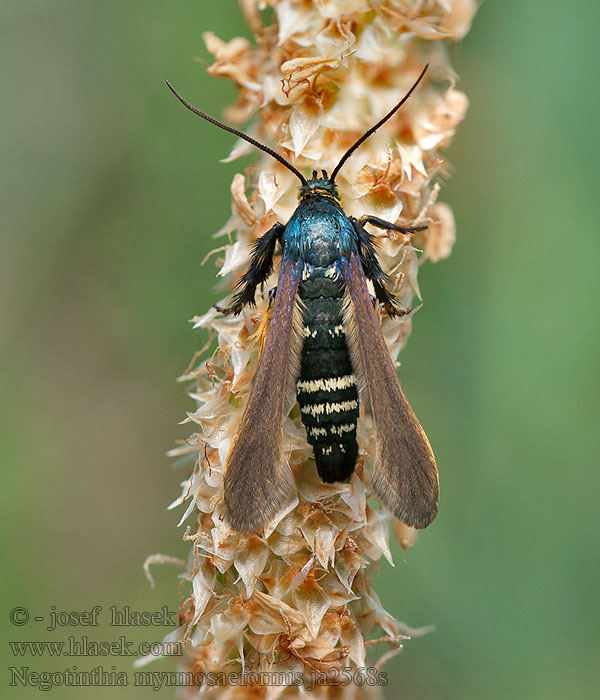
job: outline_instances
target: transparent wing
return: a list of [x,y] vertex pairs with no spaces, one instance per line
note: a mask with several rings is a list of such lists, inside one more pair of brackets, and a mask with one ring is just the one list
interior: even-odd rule
[[294,486],[293,476],[282,452],[282,428],[283,412],[289,373],[294,370],[295,357],[293,324],[296,307],[296,297],[302,264],[283,256],[272,312],[258,367],[242,418],[227,457],[224,474],[224,492],[227,521],[238,531],[250,532],[258,529],[268,522],[293,498]]
[[434,456],[428,440],[404,394],[382,334],[378,317],[373,307],[360,261],[355,253],[340,263],[351,302],[347,311],[347,322],[351,356],[358,376],[362,378],[368,393],[375,426],[376,440],[376,455],[372,480],[374,492],[397,519],[415,528],[426,528],[437,515],[439,495],[438,475]]

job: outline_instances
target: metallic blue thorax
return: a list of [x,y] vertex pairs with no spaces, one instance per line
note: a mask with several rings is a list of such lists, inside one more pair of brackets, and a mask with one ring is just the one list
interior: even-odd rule
[[[337,199],[328,193],[316,191],[316,187],[305,190],[297,208],[287,224],[282,239],[284,254],[296,259],[300,259],[312,266],[319,267],[328,267],[341,258],[357,250],[356,241],[356,233]],[[312,180],[307,185],[318,184],[322,181]]]

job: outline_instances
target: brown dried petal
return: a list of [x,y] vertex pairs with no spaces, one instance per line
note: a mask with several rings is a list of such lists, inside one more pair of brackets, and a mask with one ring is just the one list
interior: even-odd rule
[[366,539],[372,546],[363,549],[368,557],[373,560],[377,560],[382,554],[393,567],[393,562],[389,546],[389,517],[386,512],[369,510],[368,526],[364,529],[362,533]]
[[250,618],[250,614],[245,605],[238,599],[232,599],[224,612],[212,616],[210,620],[210,630],[214,639],[220,642],[224,642],[232,640],[237,641],[240,637],[243,630],[248,623]]
[[463,38],[470,29],[472,19],[477,9],[477,3],[473,0],[454,0],[450,3],[444,3],[449,9],[448,13],[444,19],[444,24],[445,30],[452,39],[459,40]]
[[363,13],[368,12],[373,8],[367,0],[316,0],[315,5],[322,16],[326,18],[337,18],[343,15],[359,12]]
[[340,623],[340,639],[342,643],[350,648],[350,658],[358,668],[364,667],[366,663],[366,652],[363,638],[354,621],[346,612],[342,617]]
[[333,558],[335,540],[338,530],[324,513],[321,509],[315,509],[312,514],[301,523],[300,528],[310,548],[314,551],[319,562],[325,570],[328,566],[329,560]]
[[[275,530],[279,528],[279,531],[283,534],[286,525],[281,526],[282,523],[287,522],[287,516],[294,513],[298,504],[298,499],[296,495],[274,518],[265,525],[264,530],[264,536],[267,540]],[[295,516],[291,515],[292,519]]]
[[250,44],[248,40],[241,37],[237,37],[226,43],[211,32],[205,32],[202,36],[208,51],[215,56],[216,60],[233,60],[249,50]]
[[450,207],[441,201],[433,205],[430,215],[431,221],[428,226],[427,230],[420,233],[420,245],[422,246],[424,257],[434,262],[447,258],[450,254],[456,239],[456,227],[453,213]]
[[312,578],[307,578],[304,582],[293,591],[293,599],[296,606],[303,616],[312,638],[317,637],[321,623],[323,617],[330,605],[330,600],[329,596],[317,582]]
[[340,637],[341,625],[341,618],[339,612],[335,611],[328,611],[323,617],[319,633],[319,639],[323,644],[324,648],[328,647],[332,649],[336,646]]
[[392,358],[396,358],[400,352],[405,346],[412,329],[412,316],[400,318],[384,318],[382,325],[382,331]]
[[423,151],[416,145],[403,145],[397,142],[396,146],[402,162],[402,168],[408,180],[412,179],[414,170],[425,176],[427,174],[423,162]]
[[265,213],[270,212],[274,205],[283,194],[282,189],[278,184],[273,174],[270,170],[261,170],[258,182],[258,191],[265,204]]
[[354,539],[349,537],[347,538],[343,548],[336,554],[335,561],[335,573],[340,581],[348,591],[352,591],[352,584],[356,575],[360,569],[364,568],[366,564],[362,556],[358,545]]
[[352,476],[348,483],[349,489],[340,494],[340,499],[348,505],[352,518],[358,521],[362,521],[366,516],[365,512],[366,506],[366,490],[364,484],[355,472]]
[[251,629],[257,633],[264,634],[278,631],[285,632],[289,634],[300,629],[304,625],[304,620],[302,614],[282,601],[274,597],[255,589],[252,599],[256,604],[256,608],[252,611],[252,615],[249,624]]
[[232,211],[240,216],[247,226],[253,226],[257,223],[258,219],[247,198],[245,191],[245,178],[242,174],[238,173],[234,176],[230,189],[232,197]]
[[297,567],[291,567],[281,559],[273,559],[269,570],[261,575],[260,579],[265,585],[269,594],[278,599],[283,599],[284,595],[288,592],[291,583],[294,577],[298,572]]
[[[314,570],[315,562],[314,557],[308,557],[300,555],[300,557],[292,557],[288,560],[291,565],[291,569],[294,573],[293,577],[291,578],[289,588],[292,590],[296,589],[299,585],[303,583],[309,574]],[[302,563],[302,558],[306,559],[305,563],[299,568],[297,564]]]
[[236,555],[244,545],[245,538],[241,536],[230,528],[225,519],[215,514],[213,520],[215,524],[211,532],[213,544],[212,550],[215,555],[232,564]]
[[[265,634],[255,633],[251,630],[246,630],[244,634],[250,643],[252,649],[260,653],[266,654],[272,651],[274,647],[275,647],[280,636],[280,633]],[[248,696],[245,694],[241,696],[245,699]],[[261,694],[265,690],[261,689]]]
[[217,274],[222,277],[223,277],[235,270],[247,266],[250,258],[249,250],[244,241],[238,240],[232,245],[228,246],[225,252],[225,259],[223,265]]
[[329,572],[318,581],[325,592],[326,592],[329,597],[331,606],[332,608],[344,606],[356,599],[356,593],[345,588],[339,580],[338,577],[331,572]]
[[281,0],[275,4],[278,22],[278,41],[279,45],[283,44],[289,39],[293,37],[296,42],[302,44],[302,35],[312,33],[322,24],[322,21],[314,10],[303,3],[299,4],[291,0]]
[[316,49],[319,54],[324,56],[331,57],[341,54],[348,51],[352,47],[356,40],[356,35],[351,31],[352,23],[346,19],[342,20],[338,19],[337,20],[328,22],[323,30],[316,35],[314,40]]
[[212,564],[205,560],[193,577],[192,582],[194,601],[194,615],[190,624],[193,625],[199,620],[205,609],[211,599],[216,579],[216,569]]
[[318,475],[314,462],[310,462],[303,467],[302,480],[297,484],[299,497],[310,502],[318,502],[331,497],[337,494],[348,490],[348,486],[340,482],[332,484],[324,484]]
[[256,580],[263,571],[268,559],[269,551],[266,542],[257,536],[253,535],[246,540],[245,547],[238,552],[235,557],[234,562],[235,567],[240,575],[245,586],[247,597],[251,596],[255,586]]
[[299,96],[298,87],[303,91],[310,89],[310,81],[315,77],[324,71],[338,68],[343,60],[342,58],[329,58],[321,56],[307,57],[292,59],[285,62],[280,66],[280,70],[283,75],[283,90],[289,99],[293,90],[297,90],[293,94],[293,99],[298,99]]
[[416,541],[418,531],[414,528],[394,519],[392,526],[395,538],[404,551],[414,545]]
[[309,99],[293,107],[291,112],[289,122],[290,133],[296,157],[302,154],[304,148],[320,125],[323,112],[322,104],[319,100]]
[[360,597],[350,605],[355,613],[354,618],[365,635],[369,635],[375,624],[377,624],[390,636],[395,636],[398,632],[397,623],[390,614],[385,611],[377,594],[370,586],[364,572],[360,572],[355,579],[355,589]]

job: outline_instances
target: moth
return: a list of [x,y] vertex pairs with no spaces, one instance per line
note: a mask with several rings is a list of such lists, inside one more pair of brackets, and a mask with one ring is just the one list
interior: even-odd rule
[[[347,150],[331,173],[314,171],[309,179],[274,150],[192,106],[167,82],[169,89],[193,113],[265,151],[297,176],[300,182],[298,207],[286,224],[277,223],[254,243],[250,266],[238,282],[230,306],[219,311],[238,315],[246,305],[254,305],[257,288],[262,287],[273,271],[276,246],[281,246],[281,264],[276,288],[270,292],[263,346],[256,374],[224,466],[224,495],[226,518],[235,531],[250,532],[260,529],[291,501],[295,491],[294,478],[282,448],[284,411],[296,397],[320,478],[327,483],[346,481],[352,474],[359,454],[356,436],[360,399],[367,403],[373,418],[376,450],[372,478],[373,491],[397,519],[416,528],[426,528],[437,515],[439,492],[436,462],[428,440],[404,394],[382,334],[377,304],[391,316],[406,314],[388,288],[388,279],[377,258],[376,237],[367,231],[365,224],[406,234],[424,230],[427,226],[402,226],[368,215],[359,220],[344,213],[334,181],[350,155],[406,102],[427,71],[428,65],[400,102]],[[370,296],[367,280],[372,283],[374,298]]]

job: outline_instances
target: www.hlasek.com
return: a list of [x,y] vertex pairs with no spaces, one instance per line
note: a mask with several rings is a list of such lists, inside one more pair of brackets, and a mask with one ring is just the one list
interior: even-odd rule
[[181,642],[143,642],[135,643],[126,639],[123,635],[113,641],[97,641],[89,639],[87,635],[76,637],[72,635],[68,637],[66,641],[13,641],[9,643],[13,656],[18,657],[32,656],[37,657],[95,657],[99,656],[136,657],[151,655],[152,656],[183,656],[183,647]]

